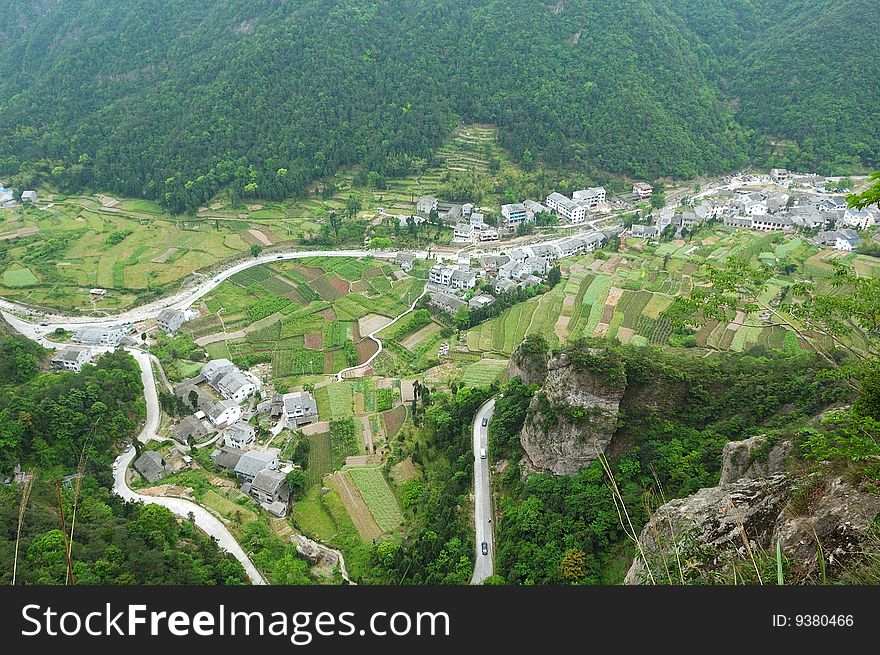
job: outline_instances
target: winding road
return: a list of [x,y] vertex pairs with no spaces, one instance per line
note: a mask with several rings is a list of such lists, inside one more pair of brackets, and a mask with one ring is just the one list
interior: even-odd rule
[[[281,260],[292,260],[310,257],[361,257],[394,258],[398,254],[359,250],[335,250],[285,253],[266,255],[235,264],[193,289],[108,318],[78,317],[56,314],[43,314],[42,322],[48,324],[39,326],[11,312],[20,312],[33,317],[33,310],[0,298],[0,313],[13,328],[26,337],[48,348],[61,349],[67,344],[53,342],[45,338],[57,328],[70,330],[80,328],[85,325],[102,326],[127,322],[134,323],[156,317],[164,309],[186,309],[230,277],[241,271],[263,264]],[[137,451],[132,448],[119,457],[114,474],[113,492],[126,500],[162,505],[183,518],[193,517],[197,526],[218,541],[219,545],[235,557],[243,566],[251,582],[257,586],[267,583],[232,534],[220,520],[198,504],[179,498],[141,495],[133,491],[126,482],[127,471]],[[147,419],[138,439],[142,444],[156,439],[161,416],[151,355],[136,348],[126,348],[139,364],[146,402]],[[342,373],[367,366],[382,350],[381,341],[375,337],[377,330],[367,335],[380,346],[376,353],[365,363],[339,373],[338,379],[342,379]],[[391,325],[414,309],[418,298],[408,310],[393,320]],[[113,348],[91,348],[94,353],[107,352]],[[417,257],[427,258],[427,253],[416,253]]]
[[[484,419],[488,423],[491,419],[495,406],[494,398],[485,403],[477,412],[473,423],[474,471],[475,525],[476,559],[471,584],[480,584],[494,573],[494,538],[492,521],[492,506],[489,459],[481,457],[481,450],[488,449],[488,426],[482,426]],[[486,543],[489,551],[485,556],[482,552],[482,543]]]

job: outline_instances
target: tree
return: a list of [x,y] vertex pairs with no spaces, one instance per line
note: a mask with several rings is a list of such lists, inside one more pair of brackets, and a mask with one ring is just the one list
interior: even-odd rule
[[587,572],[587,563],[586,554],[582,549],[572,548],[565,551],[560,567],[560,572],[563,578],[570,581],[575,581],[583,579]]
[[199,395],[196,389],[191,389],[188,395],[188,399],[193,409],[196,409],[198,403]]
[[346,201],[346,209],[350,220],[362,209],[362,202],[360,196],[350,194]]
[[462,306],[457,309],[455,314],[453,317],[453,324],[459,331],[468,329],[471,325],[471,313],[469,308],[465,306]]
[[871,174],[869,177],[872,183],[867,190],[860,194],[853,194],[847,197],[848,204],[852,207],[858,209],[863,209],[872,205],[880,205],[880,170]]
[[256,258],[262,253],[263,249],[262,245],[256,244],[252,244],[250,247],[250,252],[252,257]]
[[294,469],[285,475],[285,480],[293,497],[298,497],[301,492],[305,489],[306,483],[306,477],[304,472],[300,469]]

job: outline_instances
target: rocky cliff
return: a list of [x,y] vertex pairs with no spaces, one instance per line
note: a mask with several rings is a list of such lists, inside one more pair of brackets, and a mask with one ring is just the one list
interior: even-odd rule
[[526,469],[533,472],[551,472],[558,475],[570,475],[585,467],[607,448],[615,433],[620,403],[625,387],[625,373],[622,366],[603,350],[591,349],[571,357],[563,353],[547,361],[543,375],[543,385],[533,397],[521,435],[521,443],[525,453]]
[[690,496],[666,503],[657,510],[639,537],[640,549],[625,579],[627,584],[679,582],[681,576],[723,580],[732,560],[750,561],[775,548],[778,539],[783,553],[798,575],[816,575],[819,565],[817,542],[821,544],[828,570],[841,567],[854,555],[860,553],[873,522],[880,512],[880,496],[853,487],[842,477],[813,474],[800,477],[786,469],[794,445],[786,441],[770,445],[763,436],[726,444],[723,451],[723,467],[719,486],[703,489]]

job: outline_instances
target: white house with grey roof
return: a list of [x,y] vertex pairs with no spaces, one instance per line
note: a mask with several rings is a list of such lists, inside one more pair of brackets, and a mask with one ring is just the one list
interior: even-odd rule
[[839,230],[835,245],[835,249],[850,252],[854,251],[864,240],[854,231],[849,229]]
[[260,471],[279,468],[278,449],[271,449],[265,452],[255,451],[249,451],[243,453],[234,468],[235,473],[238,478],[246,482],[251,482]]
[[426,218],[429,217],[430,213],[438,209],[438,202],[437,198],[430,196],[422,196],[418,201],[416,207],[416,212],[417,214]]
[[54,368],[61,370],[75,371],[79,372],[83,365],[90,363],[92,359],[91,349],[72,346],[67,346],[60,351],[51,358],[51,363]]
[[94,346],[115,347],[121,342],[125,335],[123,328],[119,324],[106,327],[90,327],[81,329],[75,332],[72,338],[73,342],[85,345]]
[[247,423],[239,421],[225,428],[222,433],[224,446],[243,450],[255,440],[256,432],[255,428]]
[[283,415],[289,428],[294,428],[313,423],[319,418],[316,400],[310,392],[306,391],[301,391],[284,394],[282,398],[283,408]]
[[158,314],[157,321],[158,327],[169,334],[175,334],[180,328],[186,320],[186,316],[182,311],[178,310],[165,309]]
[[229,360],[224,358],[208,361],[202,368],[202,374],[206,381],[210,383],[216,379],[232,370],[238,368]]
[[207,409],[206,414],[213,425],[218,427],[232,424],[240,419],[242,415],[242,409],[236,401],[232,400],[223,400],[213,405]]
[[286,516],[290,497],[290,490],[287,484],[285,474],[279,471],[270,468],[261,470],[254,476],[251,482],[244,485],[242,489],[261,504],[265,509],[274,515],[280,517]]
[[236,368],[215,380],[214,386],[223,397],[234,401],[240,403],[255,393],[257,389],[255,381],[247,374]]

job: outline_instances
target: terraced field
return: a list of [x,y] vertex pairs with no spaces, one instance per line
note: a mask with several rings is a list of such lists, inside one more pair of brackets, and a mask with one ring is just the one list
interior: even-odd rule
[[547,294],[508,309],[501,315],[467,331],[464,339],[467,351],[475,355],[509,355],[527,334],[543,334],[553,346],[572,338],[583,336],[607,336],[630,344],[693,349],[696,354],[719,350],[746,351],[757,346],[790,352],[800,349],[810,349],[822,343],[820,336],[803,329],[796,319],[779,311],[767,320],[757,312],[730,324],[711,322],[678,333],[666,313],[678,297],[686,296],[707,278],[705,265],[724,266],[727,257],[733,255],[747,259],[755,266],[763,260],[775,266],[781,262],[794,263],[797,269],[792,275],[779,271],[757,298],[762,308],[775,307],[787,286],[807,276],[821,292],[831,291],[832,261],[849,262],[861,275],[880,276],[880,263],[867,257],[848,255],[832,250],[820,251],[804,239],[780,234],[752,233],[725,227],[719,227],[688,242],[674,241],[652,246],[640,240],[628,240],[626,252],[618,254],[587,255],[562,261],[563,281]]
[[[362,362],[372,353],[373,342],[362,342],[355,321],[373,313],[378,317],[393,317],[406,310],[424,287],[423,280],[403,274],[387,263],[368,258],[315,258],[291,262],[278,262],[251,268],[236,274],[213,290],[202,302],[202,317],[185,325],[184,329],[196,339],[216,342],[211,345],[215,352],[228,352],[232,358],[245,362],[271,361],[274,377],[295,383],[298,377],[334,373],[355,363]],[[349,292],[350,283],[346,277],[365,277],[370,283],[363,293]]]

